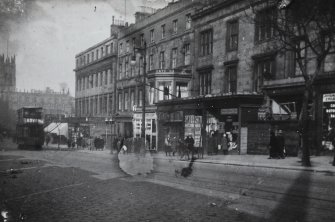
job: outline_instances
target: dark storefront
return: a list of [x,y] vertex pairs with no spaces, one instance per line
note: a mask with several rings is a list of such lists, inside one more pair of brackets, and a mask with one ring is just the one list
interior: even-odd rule
[[[324,146],[327,142],[327,136],[329,133],[330,127],[335,127],[335,99],[334,95],[335,91],[335,80],[332,74],[321,74],[315,81],[315,88],[314,103],[312,100],[308,106],[308,112],[312,119],[309,129],[309,134],[311,149],[311,154],[316,155],[329,154],[329,147]],[[285,130],[287,128],[287,135],[291,136],[294,129],[299,130],[298,125],[298,120],[300,113],[302,104],[304,88],[303,83],[293,85],[287,85],[275,87],[271,86],[267,88],[264,88],[268,96],[280,104],[286,105],[287,104],[294,104],[294,111],[291,107],[293,114],[289,119],[286,118],[280,121],[278,119],[270,124],[271,127],[280,127]],[[300,137],[294,136],[296,140],[300,140]],[[299,141],[294,142],[300,146]]]
[[316,88],[315,86],[316,94],[316,103],[315,112],[316,128],[315,126],[316,132],[316,140],[318,147],[317,154],[323,155],[324,154],[330,154],[330,150],[334,148],[330,145],[328,136],[330,131],[331,127],[335,127],[335,82],[334,73],[330,74],[325,74],[320,76],[316,81]]
[[247,146],[248,134],[247,123],[250,121],[256,121],[258,108],[263,101],[263,96],[259,95],[228,95],[224,96],[220,96],[204,97],[182,100],[165,101],[157,104],[159,136],[158,147],[163,150],[165,137],[169,136],[171,138],[175,137],[183,139],[187,136],[192,136],[195,141],[195,146],[203,147],[205,153],[209,152],[220,153],[216,146],[220,144],[220,138],[226,136],[230,153],[243,154],[247,154]]

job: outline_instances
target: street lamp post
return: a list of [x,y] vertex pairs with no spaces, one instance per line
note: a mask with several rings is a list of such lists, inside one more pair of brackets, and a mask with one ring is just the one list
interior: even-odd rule
[[146,56],[147,44],[148,43],[144,42],[143,48],[138,48],[134,47],[134,53],[130,64],[133,66],[137,65],[136,64],[136,55],[135,51],[138,51],[141,55],[143,58],[143,73],[142,90],[142,118],[141,133],[141,137],[145,139],[145,121],[146,103],[146,64],[147,66],[146,60]]
[[[112,118],[107,119],[109,118],[105,118],[106,128],[106,136],[105,149],[107,145],[107,137],[108,139],[107,132],[107,125],[109,125],[110,123],[111,127],[111,135],[112,133],[112,126],[113,122],[114,122]],[[112,145],[112,140],[111,142]],[[112,137],[110,138],[112,139]]]

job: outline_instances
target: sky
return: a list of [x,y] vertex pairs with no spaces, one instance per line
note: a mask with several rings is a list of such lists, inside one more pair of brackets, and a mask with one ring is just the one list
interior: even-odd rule
[[19,90],[44,90],[47,86],[56,91],[61,91],[61,85],[66,84],[70,91],[71,95],[75,95],[75,74],[73,70],[75,67],[75,55],[99,42],[109,37],[110,31],[109,29],[113,15],[117,19],[125,20],[131,23],[134,22],[134,13],[142,5],[156,7],[162,7],[166,4],[167,0],[0,0],[0,54],[7,54],[7,44],[8,46],[8,56],[16,55],[16,85]]

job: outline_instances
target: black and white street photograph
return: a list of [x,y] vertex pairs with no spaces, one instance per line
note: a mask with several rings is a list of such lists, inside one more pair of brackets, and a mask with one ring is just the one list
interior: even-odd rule
[[335,216],[335,0],[0,0],[0,222],[278,222],[334,222]]

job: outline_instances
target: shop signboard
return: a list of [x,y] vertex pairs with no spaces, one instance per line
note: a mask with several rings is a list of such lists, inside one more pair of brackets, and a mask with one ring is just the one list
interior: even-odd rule
[[196,147],[200,147],[201,145],[201,132],[202,116],[188,115],[186,115],[185,118],[185,137],[190,136],[190,135],[193,137],[194,141],[194,146]]
[[221,115],[237,115],[238,113],[238,109],[236,108],[225,108],[220,110]]
[[330,119],[335,119],[335,93],[331,93],[333,94],[324,94],[323,97],[323,106],[325,110],[325,116],[326,116]]
[[332,94],[324,94],[323,96],[323,100],[324,104],[326,102],[335,102],[335,93],[330,93]]
[[333,127],[335,127],[335,93],[330,93],[332,94],[324,94],[323,97],[323,135],[324,141],[322,142],[326,143],[327,142],[326,140],[328,137],[330,128]]

